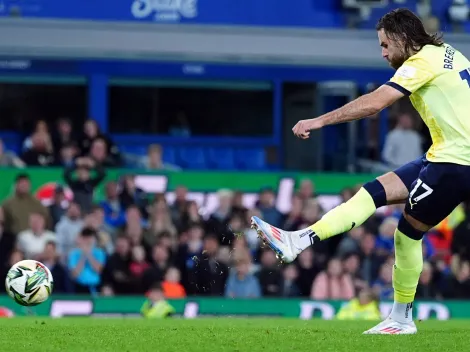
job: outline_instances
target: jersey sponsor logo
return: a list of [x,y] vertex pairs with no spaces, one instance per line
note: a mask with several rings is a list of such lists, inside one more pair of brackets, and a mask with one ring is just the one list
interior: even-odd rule
[[417,70],[416,68],[411,66],[403,65],[397,70],[396,74],[397,76],[409,79],[410,79],[416,76]]

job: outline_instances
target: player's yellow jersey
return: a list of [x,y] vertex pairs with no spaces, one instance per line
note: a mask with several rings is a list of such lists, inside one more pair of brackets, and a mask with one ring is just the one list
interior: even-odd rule
[[430,162],[446,162],[464,165],[470,165],[470,61],[447,43],[440,47],[429,45],[424,46],[419,52],[411,57],[398,69],[393,77],[387,84],[410,96],[411,102],[429,128],[433,143],[426,156]]

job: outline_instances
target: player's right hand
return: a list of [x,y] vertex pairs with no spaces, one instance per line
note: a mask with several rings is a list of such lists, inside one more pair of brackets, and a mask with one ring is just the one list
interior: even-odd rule
[[295,135],[300,138],[304,139],[308,139],[310,134],[309,130],[314,130],[323,127],[321,123],[321,120],[317,118],[318,119],[312,119],[302,120],[297,123],[293,128],[292,130]]

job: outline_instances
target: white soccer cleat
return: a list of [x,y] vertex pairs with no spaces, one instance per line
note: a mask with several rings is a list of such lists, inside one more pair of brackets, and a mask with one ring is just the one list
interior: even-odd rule
[[390,317],[385,320],[374,327],[362,333],[365,334],[370,334],[395,335],[402,334],[407,335],[412,334],[416,334],[417,330],[416,326],[414,322],[408,323],[400,323],[393,320]]
[[288,263],[293,262],[302,250],[294,244],[292,237],[297,236],[301,233],[306,233],[308,230],[304,230],[292,232],[282,230],[271,225],[255,216],[251,217],[251,228],[256,230],[259,238],[266,244],[268,244],[275,253],[277,258],[283,262]]

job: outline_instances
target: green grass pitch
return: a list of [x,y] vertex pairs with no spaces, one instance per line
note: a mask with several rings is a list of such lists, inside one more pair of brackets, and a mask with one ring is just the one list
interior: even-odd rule
[[261,351],[265,352],[276,351],[288,352],[293,351],[351,351],[355,352],[376,351],[380,352],[395,351],[453,351],[470,351],[470,321],[424,321],[418,323],[418,334],[413,336],[373,336],[361,335],[362,331],[372,326],[370,322],[348,322],[313,320],[301,321],[296,319],[260,318],[247,319],[241,318],[206,318],[187,320],[177,318],[161,321],[157,320],[101,318],[70,318],[56,319],[29,317],[27,318],[0,319],[0,345],[2,351],[20,351],[49,352],[62,351],[73,352],[77,351],[98,352],[102,351],[127,352],[203,351],[207,352],[230,351],[235,352],[248,351],[252,352]]

